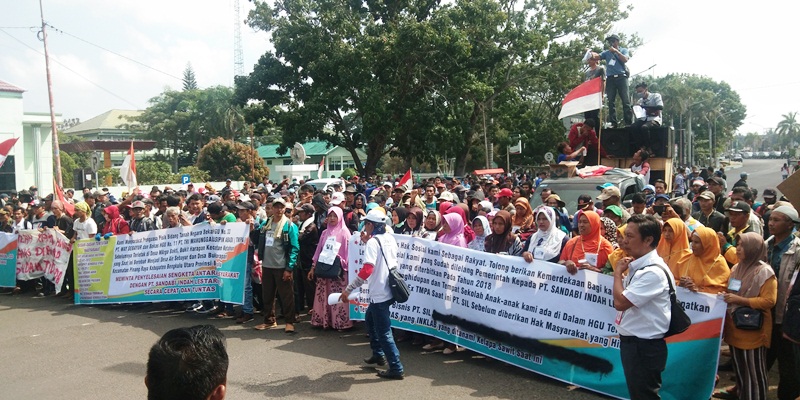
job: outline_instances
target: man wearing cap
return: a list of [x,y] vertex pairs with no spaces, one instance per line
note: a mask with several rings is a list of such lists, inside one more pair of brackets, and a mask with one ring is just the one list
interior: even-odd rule
[[50,213],[45,210],[44,202],[41,200],[35,200],[32,204],[33,217],[31,221],[33,229],[49,228],[53,228],[56,224],[56,217]]
[[748,188],[742,187],[736,187],[731,191],[730,201],[739,201],[747,203],[750,207],[751,211],[749,215],[749,224],[756,233],[763,235],[763,222],[760,216],[752,211],[753,207],[753,202],[754,200],[752,191]]
[[390,369],[377,373],[380,378],[400,380],[404,378],[404,368],[400,360],[399,353],[392,334],[390,315],[391,306],[395,302],[389,287],[389,269],[397,267],[398,263],[397,257],[398,247],[394,238],[390,235],[386,235],[388,219],[386,215],[377,210],[371,210],[364,219],[364,229],[361,239],[365,244],[363,260],[363,266],[353,280],[344,291],[340,298],[340,302],[348,302],[348,296],[354,290],[360,288],[366,281],[369,291],[369,307],[367,308],[365,321],[367,326],[370,339],[371,357],[363,360],[366,364],[382,366],[388,364]]
[[280,297],[281,303],[286,324],[285,333],[295,333],[294,324],[297,320],[294,302],[293,277],[293,271],[295,267],[299,250],[297,226],[290,221],[285,215],[286,202],[279,197],[272,201],[271,215],[260,230],[258,241],[258,255],[262,263],[262,290],[264,323],[257,325],[255,330],[264,330],[276,327],[277,325],[274,307],[276,296]]
[[154,230],[156,229],[155,223],[150,217],[145,215],[145,205],[143,201],[134,201],[131,205],[131,218],[129,225],[131,232],[142,232]]
[[773,325],[771,345],[767,352],[767,368],[771,368],[774,362],[778,361],[779,374],[778,399],[795,399],[800,393],[800,384],[796,377],[797,367],[793,353],[792,343],[782,336],[782,327],[788,294],[792,286],[792,280],[797,272],[800,261],[800,239],[791,233],[800,219],[797,211],[791,205],[782,205],[772,210],[769,222],[769,230],[774,237],[772,241],[767,243],[768,250],[767,259],[773,269],[778,282],[778,292],[777,299],[773,312]]
[[[770,188],[766,188],[768,189],[764,189],[762,196],[764,198],[764,202],[756,209],[756,213],[763,217],[771,207],[770,206],[775,204],[777,200],[777,190]],[[764,217],[766,224],[767,219]]]
[[329,203],[332,206],[338,207],[342,209],[343,209],[345,200],[345,195],[341,192],[334,192],[331,196]]
[[[630,57],[628,49],[619,47],[620,38],[613,33],[604,40],[608,45],[608,49],[603,51],[599,54],[600,58],[605,61],[606,69],[606,93],[608,100],[609,116],[609,120],[615,127],[620,126],[626,126],[632,122],[632,112],[628,90],[628,80],[629,74],[626,64]],[[616,97],[619,96],[622,104],[623,112],[623,123],[618,125],[616,111]]]
[[14,229],[11,223],[11,219],[8,212],[5,208],[0,208],[0,232],[13,233]]
[[106,207],[111,205],[107,198],[107,193],[102,191],[94,191],[93,196],[95,203],[92,210],[91,217],[95,221],[100,231],[105,222],[105,218],[103,215],[103,211]]
[[751,207],[744,201],[733,201],[726,209],[730,225],[730,229],[724,237],[718,232],[717,234],[720,239],[721,251],[730,266],[736,265],[739,261],[736,252],[736,247],[738,238],[741,234],[754,231],[753,227],[749,224],[749,216],[751,212]]
[[503,188],[497,193],[496,198],[497,199],[496,208],[499,210],[504,210],[509,212],[513,216],[516,210],[514,206],[511,202],[511,198],[513,197],[513,192],[507,188]]
[[699,211],[692,213],[692,217],[705,226],[710,228],[717,232],[721,232],[724,233],[728,231],[728,222],[725,215],[716,210],[714,206],[716,201],[715,194],[710,191],[704,191],[697,198],[700,209]]
[[315,294],[315,281],[309,278],[309,273],[312,269],[313,259],[320,237],[320,233],[314,223],[314,216],[315,208],[310,204],[302,204],[295,209],[299,220],[298,237],[299,246],[298,261],[298,267],[295,268],[295,307],[297,311],[303,311],[306,307],[310,310],[313,309],[314,298]]
[[622,213],[622,222],[625,224],[630,217],[630,214],[622,207],[621,202],[621,193],[618,187],[612,184],[603,188],[600,195],[597,196],[597,200],[602,201],[603,209],[604,209],[611,205],[615,205],[621,209]]
[[740,174],[740,178],[733,186],[734,188],[738,187],[742,187],[749,188],[749,186],[747,182],[748,174],[747,172],[741,172]]
[[727,198],[725,191],[725,184],[724,180],[719,177],[710,177],[707,182],[707,190],[711,192],[714,196],[715,201],[714,208],[721,213],[724,213],[725,209],[724,203]]

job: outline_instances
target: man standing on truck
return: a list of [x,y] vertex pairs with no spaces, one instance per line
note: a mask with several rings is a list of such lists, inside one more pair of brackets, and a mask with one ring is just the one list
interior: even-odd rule
[[[632,112],[628,90],[628,82],[629,72],[626,64],[630,58],[630,54],[627,48],[619,48],[620,40],[619,36],[612,34],[607,37],[605,41],[608,45],[608,49],[599,54],[600,58],[606,62],[606,93],[608,100],[609,121],[615,127],[626,126],[632,122]],[[616,109],[616,97],[619,96],[622,104],[623,112],[623,121],[620,125],[617,120]]]

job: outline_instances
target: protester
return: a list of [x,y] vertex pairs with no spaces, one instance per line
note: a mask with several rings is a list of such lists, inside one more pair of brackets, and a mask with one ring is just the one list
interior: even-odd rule
[[556,227],[555,212],[551,207],[545,206],[540,206],[535,210],[537,231],[532,235],[524,245],[524,250],[522,256],[526,262],[533,262],[534,259],[552,262],[558,262],[559,257],[569,238],[565,233]]
[[125,220],[121,218],[119,210],[117,206],[112,205],[107,207],[103,211],[103,215],[105,219],[103,226],[102,233],[104,236],[110,234],[114,235],[127,234],[131,232],[128,224]]
[[387,221],[386,215],[377,210],[372,210],[366,215],[362,241],[365,245],[363,266],[356,277],[347,287],[340,297],[340,302],[349,304],[348,296],[354,290],[361,287],[366,281],[369,289],[370,303],[366,311],[365,321],[368,328],[372,356],[364,360],[365,364],[382,366],[389,363],[389,370],[377,372],[379,377],[389,379],[404,379],[404,368],[400,360],[398,351],[391,331],[390,310],[391,305],[395,302],[388,285],[389,268],[393,268],[398,265],[397,256],[397,244],[392,236],[385,234]]
[[522,235],[521,240],[526,240],[534,231],[535,222],[533,212],[533,211],[527,198],[519,197],[514,203],[515,213],[512,228],[514,233]]
[[[316,279],[316,292],[313,305],[313,314],[311,320],[311,326],[325,329],[330,328],[342,331],[351,329],[353,324],[349,317],[349,305],[340,303],[335,305],[328,305],[328,297],[333,293],[341,293],[347,284],[348,254],[348,245],[350,237],[350,231],[345,227],[342,209],[333,206],[329,211],[326,230],[322,232],[313,259],[313,265],[311,270],[308,274],[308,279]],[[319,263],[334,264],[337,258],[341,265],[342,273],[337,277],[322,277],[315,274]],[[321,258],[330,260],[331,262],[321,261]]]
[[559,259],[559,263],[565,265],[569,273],[574,275],[580,269],[588,269],[597,272],[601,272],[601,268],[605,265],[609,255],[614,251],[612,244],[606,239],[601,236],[601,224],[600,217],[595,211],[587,211],[581,214],[578,224],[579,235],[569,240],[566,244]]
[[670,218],[663,222],[661,238],[657,247],[657,252],[670,269],[674,277],[680,277],[681,275],[678,265],[679,261],[684,257],[691,254],[691,251],[686,226],[677,218]]
[[485,239],[491,232],[491,228],[487,218],[484,216],[478,216],[473,219],[472,225],[475,235],[475,239],[468,243],[468,248],[474,250],[481,251],[481,252],[485,251]]
[[423,230],[424,218],[424,213],[422,209],[417,207],[412,207],[409,211],[404,224],[402,228],[400,233],[408,236],[418,237]]
[[459,214],[451,213],[443,216],[442,230],[442,234],[439,236],[438,241],[444,243],[463,248],[467,247],[467,242],[464,236],[464,222]]
[[517,235],[512,232],[512,215],[505,210],[501,210],[496,213],[491,222],[491,234],[485,240],[485,251],[490,253],[497,254],[520,255],[524,244]]
[[440,228],[441,230],[442,221],[441,217],[438,211],[434,210],[427,210],[427,214],[425,218],[424,228],[419,237],[429,240],[436,240],[439,234]]
[[148,400],[172,400],[176,399],[195,400],[221,400],[225,398],[227,387],[227,374],[229,362],[224,334],[212,324],[187,328],[173,329],[164,334],[149,351],[145,381],[148,391]]
[[[768,379],[766,357],[767,349],[770,345],[773,327],[770,309],[776,304],[777,290],[777,282],[773,270],[764,260],[766,256],[766,246],[759,234],[751,232],[741,234],[737,248],[739,262],[732,268],[729,292],[721,292],[724,300],[728,305],[728,314],[725,319],[723,336],[730,348],[736,380],[736,387],[725,389],[727,393],[739,399],[745,400],[766,399],[768,387]],[[733,313],[740,307],[750,307],[761,312],[763,321],[760,328],[755,330],[739,329],[734,322]]]
[[679,285],[692,291],[716,294],[726,289],[730,275],[730,270],[725,259],[720,253],[719,241],[714,231],[706,227],[700,227],[691,234],[691,253],[685,255],[679,260],[677,265]]
[[314,207],[309,203],[305,203],[296,208],[299,223],[298,230],[298,242],[299,246],[298,259],[298,267],[295,268],[295,307],[298,312],[303,312],[306,308],[313,310],[316,292],[316,283],[313,277],[310,273],[313,266],[313,259],[319,242],[320,234],[317,230],[314,220]]
[[405,226],[405,222],[409,212],[405,207],[397,207],[391,211],[392,219],[392,228],[394,233],[401,233]]
[[634,215],[628,222],[622,246],[629,256],[620,260],[614,268],[614,278],[613,289],[614,307],[618,312],[616,324],[620,340],[620,355],[630,399],[658,399],[667,357],[667,349],[664,335],[669,328],[671,317],[669,282],[675,279],[655,250],[660,241],[661,229],[659,222],[651,215]]

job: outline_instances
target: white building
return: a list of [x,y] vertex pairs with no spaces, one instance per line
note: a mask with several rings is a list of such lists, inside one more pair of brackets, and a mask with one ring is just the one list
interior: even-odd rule
[[[342,147],[332,145],[321,140],[303,143],[306,155],[305,164],[310,166],[314,165],[318,166],[324,157],[324,171],[321,177],[317,177],[317,167],[302,173],[302,176],[297,176],[298,179],[311,179],[337,177],[347,168],[355,168],[355,161],[349,151]],[[270,180],[279,182],[285,177],[294,177],[289,167],[292,163],[290,149],[280,155],[277,151],[279,145],[265,145],[257,148],[258,153],[270,171]],[[357,152],[361,161],[365,162],[367,155],[360,148]]]
[[[52,137],[50,116],[48,112],[40,113],[24,113],[23,108],[23,94],[25,90],[14,85],[0,80],[0,141],[15,138],[20,138],[11,150],[4,164],[0,169],[0,193],[25,189],[35,185],[39,190],[40,197],[53,192],[53,184],[54,178]],[[61,114],[56,114],[58,124],[61,120]]]

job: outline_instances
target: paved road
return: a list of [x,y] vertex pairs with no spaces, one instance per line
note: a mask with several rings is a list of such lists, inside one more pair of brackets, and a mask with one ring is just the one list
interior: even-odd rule
[[739,178],[741,172],[748,172],[748,184],[752,187],[758,189],[759,196],[758,201],[763,201],[762,195],[764,189],[769,188],[777,189],[777,186],[782,180],[780,173],[780,168],[786,160],[770,159],[745,159],[740,167],[733,169],[727,168],[726,171],[728,187],[730,189]]
[[230,363],[228,378],[228,399],[292,398],[353,399],[450,399],[474,397],[490,399],[596,399],[604,397],[579,389],[570,390],[566,384],[468,352],[457,353],[453,356],[424,352],[405,343],[400,345],[401,356],[409,375],[404,381],[385,381],[376,377],[374,369],[363,367],[360,360],[370,354],[363,327],[347,333],[312,330],[307,323],[298,324],[298,335],[289,336],[278,330],[262,332],[234,325],[231,320],[210,320],[199,316],[162,310],[157,307],[73,306],[63,299],[0,295],[0,347],[3,353],[0,371],[2,386],[0,399],[146,399],[146,389],[143,382],[148,349],[164,332],[176,327],[212,323],[222,329],[227,338]]

